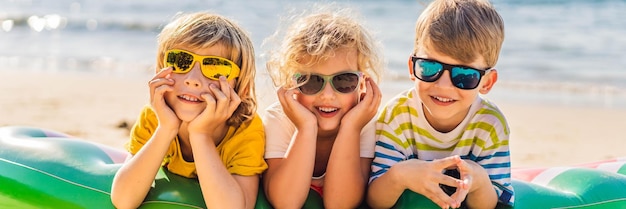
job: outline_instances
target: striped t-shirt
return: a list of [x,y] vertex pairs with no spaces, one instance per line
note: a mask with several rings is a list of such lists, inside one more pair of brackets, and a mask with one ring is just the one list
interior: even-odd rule
[[514,194],[510,176],[511,170],[509,148],[509,128],[505,118],[498,108],[493,104],[479,96],[473,103],[465,119],[453,131],[442,133],[434,129],[427,121],[424,115],[421,101],[417,95],[417,91],[413,88],[404,92],[392,99],[382,111],[376,124],[376,138],[375,157],[372,164],[372,171],[370,177],[370,183],[385,173],[395,164],[401,161],[412,159],[417,159],[429,161],[454,155],[458,155],[463,159],[468,159],[474,161],[483,167],[487,172],[501,203],[513,205],[514,201]]

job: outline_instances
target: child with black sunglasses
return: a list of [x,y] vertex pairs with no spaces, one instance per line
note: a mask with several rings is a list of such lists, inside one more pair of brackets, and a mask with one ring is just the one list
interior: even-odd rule
[[173,173],[189,178],[198,178],[203,197],[207,208],[254,208],[259,184],[259,176],[268,167],[263,158],[265,139],[263,125],[256,111],[257,106],[254,79],[256,73],[253,45],[246,32],[235,23],[221,16],[202,12],[179,16],[163,28],[158,37],[158,46],[156,75],[148,82],[150,93],[150,105],[144,108],[132,129],[130,139],[126,147],[132,155],[117,172],[112,185],[111,198],[114,205],[118,208],[137,208],[143,201],[149,191],[157,173],[161,167]]
[[331,5],[318,7],[316,12],[303,17],[290,18],[295,20],[282,38],[278,32],[273,38],[282,44],[275,50],[270,52],[267,68],[275,84],[280,87],[277,92],[279,102],[269,106],[264,116],[265,131],[267,138],[265,157],[269,167],[263,176],[264,190],[270,203],[277,208],[302,208],[309,195],[319,195],[322,199],[324,208],[356,208],[363,201],[369,174],[371,161],[374,155],[374,144],[375,128],[372,120],[377,113],[381,98],[381,93],[373,78],[377,78],[382,68],[382,61],[377,44],[365,28],[352,17],[353,13],[350,9],[337,10]]
[[497,106],[478,95],[488,93],[497,81],[497,71],[493,68],[497,61],[504,37],[504,28],[502,18],[487,0],[433,0],[417,19],[414,49],[408,60],[409,72],[416,85],[392,99],[382,111],[376,125],[377,132],[376,153],[373,161],[367,200],[372,208],[388,208],[393,206],[406,189],[427,197],[440,207],[494,208],[497,204],[514,205],[514,194],[510,177],[509,128],[504,116]]

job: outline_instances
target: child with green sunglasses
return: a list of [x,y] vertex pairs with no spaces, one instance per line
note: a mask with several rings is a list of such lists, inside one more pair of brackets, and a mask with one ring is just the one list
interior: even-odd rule
[[421,194],[442,208],[494,208],[497,204],[514,205],[514,192],[511,183],[511,171],[509,147],[509,127],[504,116],[497,106],[479,95],[488,93],[497,81],[497,71],[493,68],[496,64],[504,37],[504,25],[501,17],[487,0],[434,0],[426,7],[417,20],[413,53],[408,58],[408,72],[416,86],[396,96],[383,109],[376,125],[376,156],[373,161],[367,200],[372,208],[389,208],[395,205],[405,190]]
[[351,9],[338,10],[332,5],[320,6],[307,15],[287,19],[295,21],[282,36],[276,35],[273,40],[281,42],[274,51],[270,51],[267,68],[275,83],[279,87],[277,94],[279,102],[269,105],[263,117],[267,139],[265,157],[269,167],[263,176],[264,189],[268,200],[275,208],[301,208],[305,205],[316,205],[305,201],[308,197],[321,197],[323,202],[320,208],[356,208],[361,204],[364,197],[372,159],[374,155],[374,127],[373,119],[377,112],[381,98],[381,93],[374,81],[382,70],[381,55],[373,38],[353,17],[353,13]]
[[125,145],[131,155],[117,173],[112,184],[111,198],[114,205],[119,208],[137,208],[143,201],[150,189],[156,175],[161,167],[181,176],[198,179],[207,208],[254,208],[256,200],[260,175],[267,167],[263,157],[265,141],[264,129],[260,118],[256,112],[257,105],[255,93],[255,63],[253,45],[247,34],[235,23],[221,16],[202,12],[188,14],[182,14],[164,27],[158,37],[158,46],[156,75],[149,81],[150,105],[143,109],[131,131],[130,141]]

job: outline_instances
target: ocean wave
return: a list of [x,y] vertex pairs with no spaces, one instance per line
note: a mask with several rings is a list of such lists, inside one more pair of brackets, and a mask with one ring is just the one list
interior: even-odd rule
[[[52,30],[62,30],[83,31],[87,30],[91,31],[98,30],[127,31],[159,32],[163,26],[163,23],[159,22],[143,22],[139,20],[131,19],[99,19],[83,17],[71,17],[54,14],[39,15],[31,14],[26,15],[10,16],[0,17],[0,23],[2,23],[4,31],[10,32],[12,30],[22,28],[29,28],[35,31]],[[3,26],[6,24],[10,24],[10,26]]]

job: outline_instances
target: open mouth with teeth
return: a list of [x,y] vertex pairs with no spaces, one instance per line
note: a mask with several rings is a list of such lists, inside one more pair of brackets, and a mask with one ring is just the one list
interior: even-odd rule
[[454,99],[446,98],[435,96],[431,96],[432,99],[433,97],[433,99],[438,101],[441,102],[447,103],[455,101]]
[[179,99],[190,102],[198,102],[196,103],[202,102],[199,98],[187,95],[180,95],[176,97],[180,98]]
[[316,108],[321,112],[326,113],[332,113],[337,111],[338,109],[339,108],[329,107],[320,107]]

